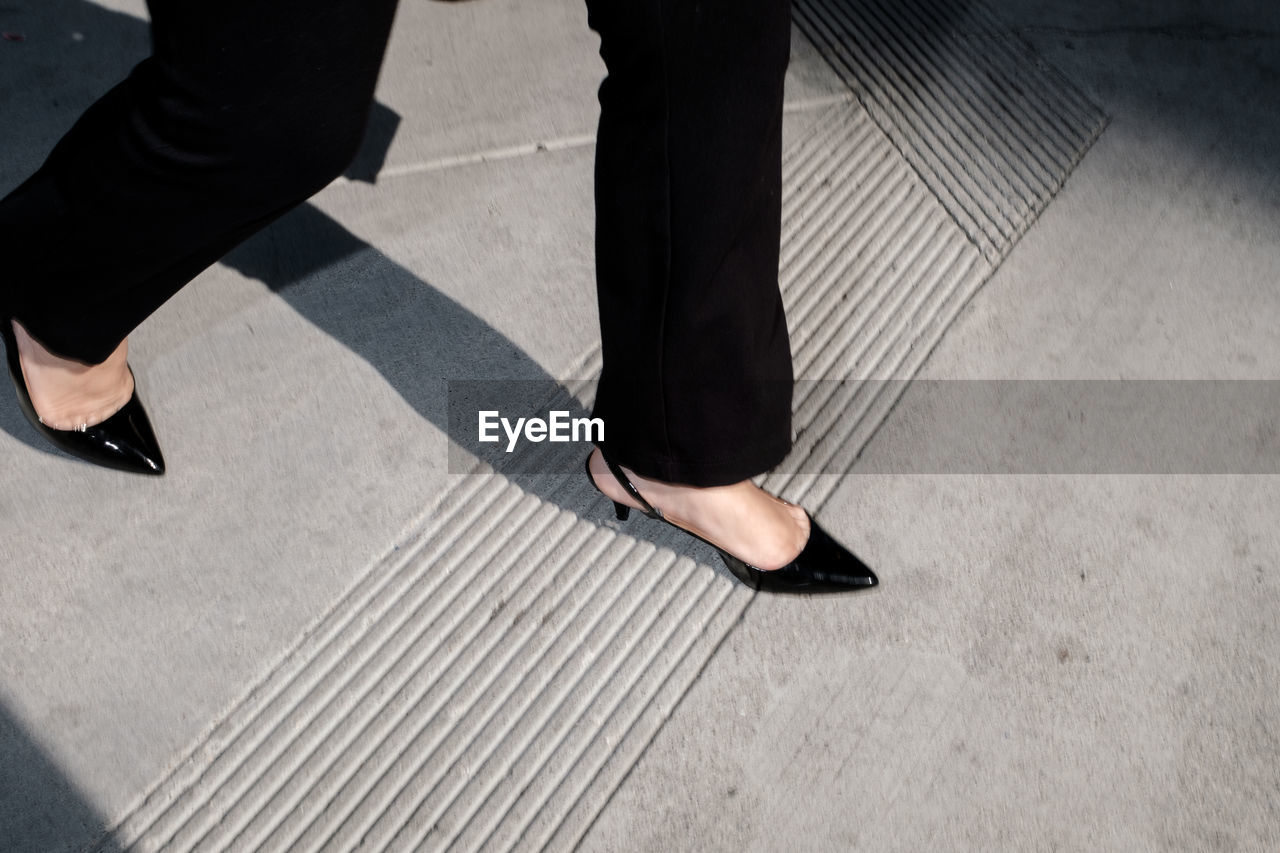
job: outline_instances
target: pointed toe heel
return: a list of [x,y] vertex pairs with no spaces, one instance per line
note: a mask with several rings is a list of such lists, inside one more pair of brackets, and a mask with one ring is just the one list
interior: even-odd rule
[[864,591],[879,585],[878,577],[863,561],[831,537],[810,515],[810,536],[800,554],[790,564],[775,570],[759,570],[720,549],[720,554],[732,572],[749,586],[757,590],[786,594],[822,594]]
[[[825,594],[863,591],[879,586],[878,577],[864,562],[830,536],[807,512],[810,528],[809,538],[798,556],[780,569],[763,570],[755,567],[728,552],[694,532],[671,522],[645,499],[619,466],[605,458],[605,463],[616,480],[639,505],[641,513],[652,519],[661,521],[715,548],[728,569],[740,582],[754,590],[780,594]],[[624,522],[629,517],[630,507],[613,500],[616,517]],[[601,491],[591,473],[589,454],[585,465],[588,478],[597,491]]]
[[148,416],[135,391],[123,407],[101,423],[74,430],[54,429],[44,424],[32,404],[21,367],[11,318],[4,318],[0,334],[6,348],[8,369],[16,391],[20,409],[33,427],[53,445],[73,456],[96,465],[127,472],[159,476],[165,472],[165,463]]

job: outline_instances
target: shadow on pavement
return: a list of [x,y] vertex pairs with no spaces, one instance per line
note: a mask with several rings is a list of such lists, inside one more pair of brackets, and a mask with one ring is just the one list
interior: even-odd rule
[[[50,853],[83,849],[104,834],[107,827],[106,821],[85,799],[18,720],[0,702],[0,850],[16,853]],[[119,846],[107,840],[100,849],[105,853],[117,853]]]

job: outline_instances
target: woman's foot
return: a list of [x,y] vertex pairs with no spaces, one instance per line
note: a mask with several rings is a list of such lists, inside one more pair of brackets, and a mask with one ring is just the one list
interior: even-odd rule
[[[761,570],[779,569],[792,562],[805,547],[810,535],[809,517],[805,511],[765,492],[749,480],[727,486],[706,488],[668,483],[640,476],[625,468],[624,472],[647,501],[661,512],[666,520],[705,539],[722,550]],[[595,449],[588,460],[589,472],[598,489],[615,502],[637,509],[643,509],[612,474],[600,451]]]
[[17,343],[21,368],[32,406],[44,425],[57,430],[78,430],[101,423],[123,408],[130,400],[134,391],[134,380],[127,363],[127,341],[122,342],[103,364],[89,365],[52,354],[33,338],[17,320],[12,320],[14,336]]
[[20,410],[36,430],[53,445],[74,456],[97,465],[133,473],[159,475],[165,472],[165,463],[145,410],[134,391],[133,377],[126,362],[126,348],[124,343],[102,364],[93,366],[57,357],[33,339],[22,325],[6,317],[0,317],[0,338],[4,345],[8,371],[14,384]]

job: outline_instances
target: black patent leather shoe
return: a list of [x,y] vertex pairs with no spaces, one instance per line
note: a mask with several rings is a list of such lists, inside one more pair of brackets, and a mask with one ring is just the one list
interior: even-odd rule
[[6,348],[9,373],[16,389],[20,409],[33,427],[55,446],[80,459],[102,466],[132,473],[159,475],[165,472],[165,463],[147,415],[137,396],[136,388],[130,399],[121,409],[101,423],[73,430],[54,429],[44,424],[34,409],[22,371],[11,318],[4,318],[0,332]]
[[[605,458],[605,463],[617,481],[640,506],[643,514],[650,518],[664,522],[715,548],[732,574],[752,589],[774,593],[807,594],[845,593],[870,589],[878,585],[878,578],[869,567],[825,532],[806,511],[810,527],[809,537],[800,554],[786,566],[772,570],[761,570],[730,554],[703,537],[666,519],[660,510],[649,504],[619,466]],[[621,521],[628,520],[631,507],[613,500],[616,516]],[[593,486],[600,491],[590,471],[590,454],[586,463],[587,475]]]

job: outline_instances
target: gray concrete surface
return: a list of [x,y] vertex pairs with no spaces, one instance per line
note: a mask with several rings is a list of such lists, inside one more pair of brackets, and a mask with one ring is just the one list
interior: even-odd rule
[[[123,817],[266,677],[360,577],[434,513],[452,481],[446,470],[443,379],[458,375],[563,377],[592,346],[590,167],[595,88],[601,69],[579,4],[479,1],[462,5],[404,3],[378,99],[402,116],[377,185],[338,181],[298,216],[204,274],[134,335],[133,361],[172,469],[159,483],[96,471],[46,451],[12,405],[0,405],[0,836],[12,849],[79,850]],[[857,475],[831,484],[822,516],[882,572],[882,590],[851,602],[756,599],[582,838],[581,849],[1275,849],[1280,842],[1276,672],[1280,492],[1275,477],[1058,477]],[[923,367],[928,378],[1279,378],[1280,170],[1280,19],[1264,4],[993,3],[1001,20],[1104,107],[1112,121],[1058,195],[966,309]],[[0,9],[0,29],[25,33],[26,42],[0,42],[0,188],[14,186],[90,99],[146,49],[140,2],[41,2]],[[799,37],[789,85],[789,138],[797,138],[844,87]],[[889,418],[866,452],[874,453],[929,425]]]

